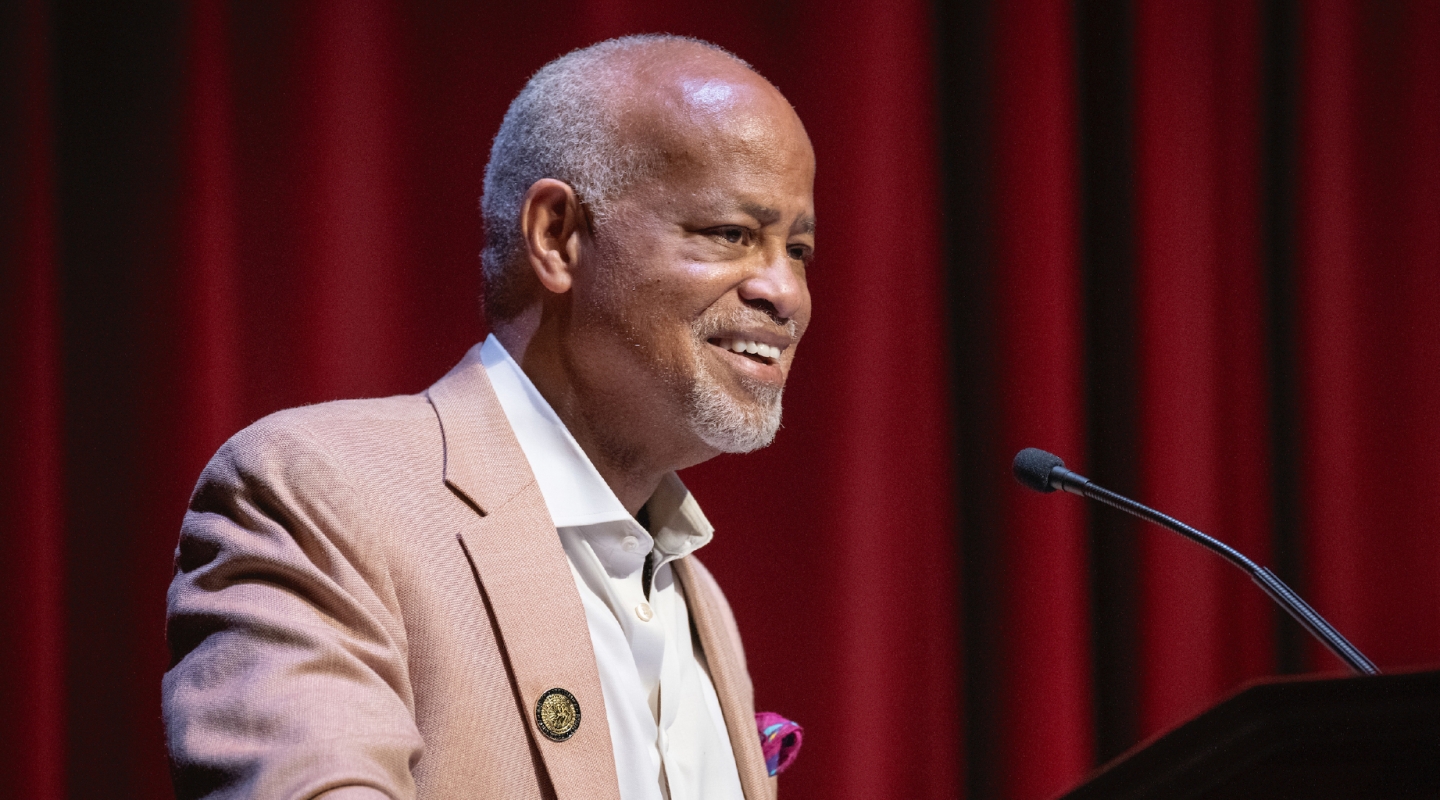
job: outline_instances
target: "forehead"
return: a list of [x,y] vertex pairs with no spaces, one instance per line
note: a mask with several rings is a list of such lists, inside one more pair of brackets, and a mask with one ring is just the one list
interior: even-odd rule
[[738,181],[753,191],[803,194],[807,204],[815,170],[811,144],[795,112],[775,88],[754,73],[734,63],[719,69],[672,69],[661,75],[647,75],[634,96],[636,100],[622,118],[622,131],[637,145],[656,155],[655,182],[713,197],[694,197],[698,200],[723,201]]
[[728,70],[712,72],[695,70],[679,71],[653,86],[654,91],[636,105],[636,121],[645,124],[658,145],[667,151],[708,155],[727,152],[748,152],[759,155],[774,154],[810,156],[808,136],[794,111],[778,90],[754,73],[731,64]]

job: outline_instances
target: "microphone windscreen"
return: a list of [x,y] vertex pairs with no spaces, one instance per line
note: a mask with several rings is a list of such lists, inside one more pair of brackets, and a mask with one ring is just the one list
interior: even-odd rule
[[1035,448],[1025,448],[1016,455],[1012,466],[1014,475],[1021,484],[1038,492],[1047,493],[1054,491],[1055,487],[1050,484],[1050,476],[1054,468],[1063,466],[1063,460],[1049,452]]

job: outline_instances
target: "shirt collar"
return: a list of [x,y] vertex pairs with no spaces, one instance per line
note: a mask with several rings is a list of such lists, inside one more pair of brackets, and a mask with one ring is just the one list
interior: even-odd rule
[[[653,545],[662,563],[691,553],[713,539],[713,529],[691,494],[674,472],[667,474],[647,502],[651,531],[645,531],[625,509],[566,427],[515,360],[492,333],[481,347],[481,359],[508,421],[532,469],[556,528],[579,527],[609,569],[626,574],[638,568]],[[623,547],[627,535],[640,540],[631,548]]]

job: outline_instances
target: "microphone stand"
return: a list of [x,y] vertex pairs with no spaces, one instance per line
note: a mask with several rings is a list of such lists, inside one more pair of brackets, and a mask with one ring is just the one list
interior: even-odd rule
[[[1277,604],[1356,673],[1364,675],[1377,675],[1381,672],[1368,658],[1276,575],[1226,544],[1165,514],[1100,486],[1081,475],[1065,468],[1058,458],[1044,453],[1058,463],[1048,473],[1049,486],[1087,497],[1171,530],[1210,550],[1241,569]],[[1035,489],[1031,483],[1022,479],[1022,483]],[[1017,456],[1017,476],[1020,461]]]
[[1366,675],[1377,675],[1380,671],[1370,660],[1275,574],[1229,546],[1175,519],[1088,481],[1083,495],[1169,529],[1205,547],[1246,572],[1250,577],[1266,594],[1356,673]]

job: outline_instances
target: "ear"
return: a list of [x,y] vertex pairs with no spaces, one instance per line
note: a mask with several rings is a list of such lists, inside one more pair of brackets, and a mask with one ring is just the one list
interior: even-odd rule
[[529,264],[542,286],[549,291],[558,294],[568,291],[573,283],[573,274],[581,249],[580,237],[586,228],[584,211],[572,187],[563,181],[546,178],[532,183],[523,200],[520,217],[521,234],[526,246]]

